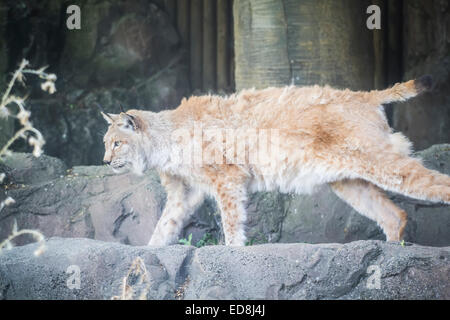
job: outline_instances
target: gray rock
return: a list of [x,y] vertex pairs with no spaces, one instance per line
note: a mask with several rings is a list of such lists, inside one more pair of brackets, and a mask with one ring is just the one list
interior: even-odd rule
[[292,195],[288,197],[285,202],[286,210],[286,217],[283,221],[280,242],[290,243],[295,242],[320,243],[326,243],[333,242],[344,243],[361,239],[385,239],[384,235],[376,223],[363,216],[339,199],[328,186],[323,186],[315,194],[309,195]]
[[6,173],[10,180],[13,180],[15,184],[38,184],[58,178],[66,174],[66,165],[60,160],[56,158],[43,155],[36,157],[29,153],[13,153],[13,154],[4,158],[0,164],[2,171]]
[[146,77],[163,68],[179,53],[179,36],[166,13],[153,3],[145,1],[130,1],[122,3],[108,0],[87,1],[79,5],[83,14],[83,27],[75,32],[68,29],[63,30],[64,43],[60,63],[61,76],[71,79],[71,83],[81,88],[86,87],[91,80],[96,85],[104,86],[129,81],[136,78]]
[[[431,248],[414,245],[403,247],[397,244],[373,241],[358,241],[346,244],[270,244],[238,248],[234,248],[219,246],[205,247],[195,251],[188,272],[190,283],[185,292],[185,299],[214,299],[218,298],[233,299],[447,299],[450,295],[450,287],[448,280],[450,273],[450,248]],[[377,283],[370,277],[372,268],[380,273],[380,289],[370,289]]]
[[[150,283],[144,286],[150,299],[174,299],[178,283],[184,280],[184,271],[186,262],[191,254],[192,248],[183,246],[173,246],[165,248],[148,249],[144,247],[135,247],[85,239],[64,239],[52,238],[46,244],[46,251],[38,257],[34,257],[35,244],[15,248],[0,255],[0,299],[109,299],[121,295],[123,279],[127,274],[134,260],[139,257],[144,261]],[[76,280],[71,276],[76,276],[79,269],[80,287],[76,289]]]
[[[115,175],[106,167],[76,167],[66,172],[61,172],[62,168],[61,162],[54,158],[48,157],[43,157],[31,162],[25,162],[33,159],[21,154],[12,154],[18,160],[6,163],[11,164],[16,163],[18,167],[9,171],[9,181],[2,189],[0,199],[10,196],[17,201],[0,212],[0,239],[7,238],[16,219],[19,228],[39,229],[46,237],[58,236],[65,237],[84,237],[137,245],[147,244],[161,212],[165,197],[164,191],[155,172],[149,172],[147,176],[138,177],[131,174]],[[43,171],[48,173],[55,172],[36,182],[37,177],[41,177]],[[38,170],[44,162],[48,171]],[[22,163],[28,163],[30,167],[24,167]],[[24,238],[19,243],[28,241]]]
[[[207,246],[198,249],[188,246],[148,247],[135,247],[86,239],[69,239],[53,238],[46,242],[46,251],[38,257],[32,255],[38,244],[16,247],[0,254],[0,299],[108,299],[121,294],[123,280],[135,259],[140,256],[144,262],[150,284],[145,287],[148,299],[368,299],[450,299],[450,286],[448,280],[450,276],[450,247],[440,248],[411,245],[402,246],[396,243],[388,243],[381,241],[358,241],[346,244],[269,244],[244,247]],[[74,271],[78,266],[80,273],[80,289],[71,289],[67,284],[73,283]],[[133,279],[129,279],[129,284],[133,286]]]

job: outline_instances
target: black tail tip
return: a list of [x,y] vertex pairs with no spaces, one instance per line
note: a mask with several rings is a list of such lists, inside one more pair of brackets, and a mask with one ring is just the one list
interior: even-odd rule
[[433,84],[433,80],[431,75],[424,75],[416,79],[414,83],[417,91],[419,93],[429,91],[431,90]]

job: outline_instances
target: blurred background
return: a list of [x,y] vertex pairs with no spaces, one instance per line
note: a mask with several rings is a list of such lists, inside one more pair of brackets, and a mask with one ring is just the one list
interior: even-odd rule
[[[34,124],[46,138],[45,153],[63,159],[68,166],[100,164],[103,153],[102,136],[106,128],[94,103],[99,103],[108,112],[117,112],[121,106],[157,111],[176,107],[182,98],[195,94],[209,93],[226,94],[248,87],[262,88],[269,86],[324,84],[356,90],[378,89],[428,73],[433,75],[435,82],[432,92],[410,102],[387,107],[389,120],[395,129],[402,131],[414,142],[416,149],[423,149],[433,144],[450,141],[450,3],[445,0],[338,0],[112,0],[62,1],[58,0],[0,0],[0,87],[4,88],[7,80],[23,58],[27,58],[33,67],[48,65],[48,71],[58,74],[57,93],[49,97],[30,81],[26,90],[30,95],[28,102]],[[81,9],[81,30],[70,30],[66,27],[67,7],[76,3]],[[370,30],[366,27],[367,7],[376,3],[381,9],[381,30]],[[0,143],[13,132],[14,122],[1,122]],[[18,144],[15,149],[26,148]]]

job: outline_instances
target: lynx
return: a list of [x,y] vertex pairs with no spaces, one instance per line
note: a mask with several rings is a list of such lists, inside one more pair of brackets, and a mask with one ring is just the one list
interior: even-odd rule
[[102,113],[109,126],[104,138],[105,150],[104,162],[108,164],[117,172],[131,170],[140,174],[151,168],[156,169],[167,192],[167,202],[148,245],[168,245],[176,242],[183,225],[209,195],[215,199],[220,211],[226,245],[241,246],[245,244],[246,203],[248,194],[257,191],[278,191],[288,193],[312,193],[319,185],[328,184],[337,195],[361,214],[375,221],[382,229],[388,241],[401,241],[407,221],[407,214],[399,208],[384,194],[383,190],[399,193],[413,198],[450,204],[450,177],[424,167],[419,159],[411,157],[411,142],[400,133],[394,133],[386,120],[383,105],[395,101],[404,101],[431,89],[431,77],[425,76],[418,79],[396,84],[389,89],[366,92],[336,89],[326,86],[270,88],[260,90],[250,89],[224,97],[212,95],[195,96],[182,100],[177,109],[158,112],[131,110],[117,114]]

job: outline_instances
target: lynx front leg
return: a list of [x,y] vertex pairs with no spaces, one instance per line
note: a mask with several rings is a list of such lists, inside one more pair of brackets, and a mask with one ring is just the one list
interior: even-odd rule
[[386,236],[386,241],[401,241],[407,221],[407,216],[406,212],[399,208],[376,186],[368,182],[358,179],[353,180],[343,180],[330,184],[334,192],[343,200],[353,207],[358,212],[376,222],[383,230]]
[[156,226],[150,241],[147,245],[168,245],[176,242],[180,232],[186,221],[202,203],[204,199],[204,194],[199,190],[190,188],[185,185],[182,180],[170,176],[162,175],[160,180],[167,190],[167,201],[161,217]]

